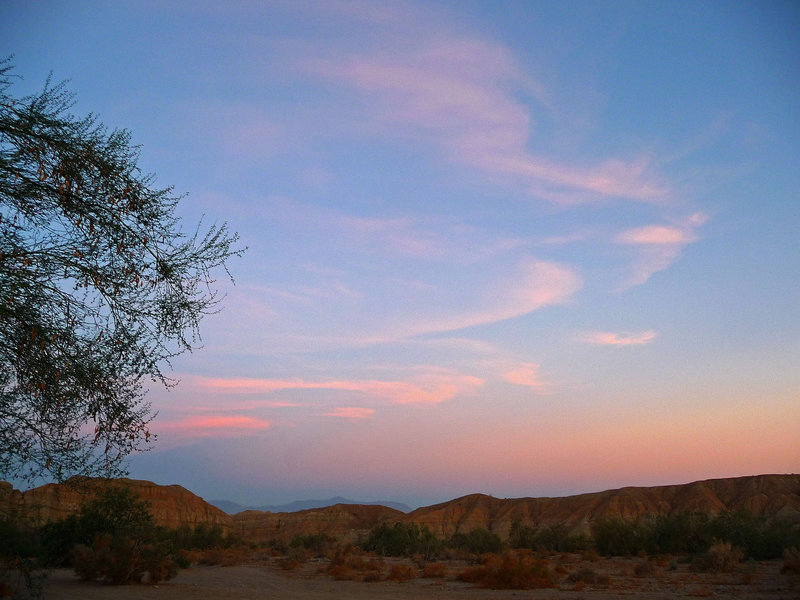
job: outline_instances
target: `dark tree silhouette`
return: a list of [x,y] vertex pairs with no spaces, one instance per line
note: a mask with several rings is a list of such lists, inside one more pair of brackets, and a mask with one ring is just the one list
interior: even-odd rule
[[200,345],[198,324],[203,316],[218,310],[220,300],[213,273],[220,270],[229,277],[226,261],[243,253],[225,224],[184,232],[175,210],[180,199],[171,188],[154,188],[154,175],[143,174],[137,166],[139,152],[127,130],[108,130],[91,114],[80,119],[68,113],[75,102],[63,83],[54,86],[49,79],[40,93],[17,99],[10,94],[15,79],[9,59],[0,62],[0,476],[32,480],[42,475],[60,480],[75,474],[122,474],[122,459],[132,451],[146,449],[152,440],[148,425],[154,414],[145,399],[144,382],[151,380],[170,387],[176,383],[165,374],[171,358]]

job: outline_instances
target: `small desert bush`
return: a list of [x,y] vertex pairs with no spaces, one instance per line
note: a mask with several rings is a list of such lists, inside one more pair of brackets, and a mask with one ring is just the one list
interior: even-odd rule
[[448,567],[444,564],[439,562],[432,562],[434,563],[429,563],[424,566],[422,572],[422,577],[427,578],[445,578],[449,575],[449,571]]
[[146,549],[142,557],[142,562],[143,568],[147,574],[147,583],[156,584],[173,578],[178,574],[179,564],[169,556],[153,548],[151,549]]
[[553,587],[552,575],[549,570],[547,561],[535,558],[530,552],[515,552],[509,551],[502,555],[486,555],[482,565],[470,567],[458,574],[458,579],[468,583],[473,583],[479,587],[495,589],[528,589]]
[[416,577],[417,573],[417,569],[413,566],[408,564],[393,564],[390,568],[387,579],[391,581],[404,582]]
[[716,542],[704,553],[696,556],[692,562],[692,569],[699,572],[732,572],[736,570],[745,554],[740,548],[732,546],[731,542]]
[[291,547],[286,555],[278,560],[278,564],[282,569],[287,571],[299,569],[308,559],[308,552],[305,548],[299,547]]
[[384,561],[382,557],[366,557],[361,554],[357,553],[357,549],[349,545],[341,545],[334,548],[329,554],[329,564],[319,570],[327,573],[335,579],[341,580],[381,581],[383,576]]
[[92,546],[78,545],[74,551],[74,569],[80,578],[87,581],[98,580],[114,585],[140,583],[146,573],[148,582],[157,583],[174,577],[177,573],[177,566],[164,550],[150,544],[141,546],[129,538],[116,538],[106,535],[96,537]]
[[593,585],[598,586],[607,586],[610,582],[610,577],[607,575],[598,573],[589,567],[581,567],[567,576],[566,580],[570,583],[576,583]]
[[366,562],[363,568],[362,580],[366,582],[375,582],[383,580],[383,573],[385,562],[382,557],[379,558],[371,557]]
[[208,566],[223,566],[225,567],[238,565],[245,562],[248,551],[246,547],[240,546],[235,547],[215,547],[200,551],[200,556],[197,562],[201,565]]
[[329,566],[328,571],[327,569],[328,574],[336,580],[360,580],[361,578],[356,570],[346,564],[337,564]]
[[302,546],[291,546],[287,552],[285,558],[288,560],[296,562],[299,564],[302,564],[308,561],[312,554],[312,551],[309,550]]

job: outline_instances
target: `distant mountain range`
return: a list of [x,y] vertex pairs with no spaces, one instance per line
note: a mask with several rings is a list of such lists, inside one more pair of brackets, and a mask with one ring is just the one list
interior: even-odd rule
[[230,500],[208,500],[210,504],[231,515],[248,510],[253,510],[276,513],[291,512],[320,508],[324,508],[340,504],[379,506],[385,506],[406,513],[411,511],[410,507],[403,503],[388,501],[378,501],[364,502],[341,497],[334,497],[322,500],[302,500],[280,505],[244,506]]

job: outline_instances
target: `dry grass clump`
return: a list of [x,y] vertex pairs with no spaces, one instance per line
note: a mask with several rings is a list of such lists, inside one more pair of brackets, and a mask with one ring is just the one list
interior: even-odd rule
[[375,582],[383,580],[383,571],[385,564],[384,559],[372,557],[365,564],[362,580],[366,582]]
[[284,570],[290,571],[299,569],[301,567],[310,559],[310,552],[303,547],[293,546],[295,547],[290,547],[286,555],[278,560],[278,565]]
[[692,562],[692,566],[693,570],[701,572],[720,572],[729,573],[735,571],[743,559],[744,553],[740,548],[734,547],[728,542],[717,542],[712,545],[706,553],[697,556]]
[[529,551],[516,552],[510,551],[502,555],[489,554],[484,557],[481,565],[470,567],[458,574],[458,579],[468,583],[473,583],[479,587],[495,589],[529,589],[553,587],[554,583],[546,560],[534,558]]
[[335,547],[328,556],[330,563],[325,569],[321,569],[337,580],[346,580],[374,582],[383,580],[383,574],[385,563],[384,558],[368,557],[354,553],[354,547],[347,545]]
[[407,564],[393,564],[390,569],[386,579],[391,581],[404,582],[414,578],[417,576],[417,570],[414,566]]
[[423,568],[422,573],[422,578],[446,578],[449,574],[449,569],[444,563],[436,562],[426,564]]
[[357,581],[361,579],[358,573],[351,567],[346,564],[338,564],[336,565],[331,565],[327,570],[328,574],[336,580],[350,580]]

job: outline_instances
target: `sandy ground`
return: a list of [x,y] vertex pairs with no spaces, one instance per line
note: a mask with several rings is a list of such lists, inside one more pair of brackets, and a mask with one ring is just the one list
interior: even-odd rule
[[782,560],[750,564],[734,574],[709,574],[693,573],[684,568],[674,571],[665,570],[648,577],[634,577],[632,560],[611,559],[588,563],[597,573],[606,573],[612,578],[608,586],[584,586],[563,582],[554,588],[535,590],[492,590],[480,589],[448,577],[441,579],[416,578],[402,583],[387,581],[369,583],[354,581],[337,581],[319,571],[319,564],[309,563],[299,571],[287,573],[272,563],[226,567],[194,567],[181,571],[176,578],[158,585],[108,586],[80,581],[67,569],[52,571],[47,582],[43,598],[50,600],[82,600],[105,599],[126,600],[153,599],[186,600],[250,600],[261,599],[292,600],[336,600],[340,599],[379,600],[420,599],[518,600],[526,598],[548,600],[607,599],[625,597],[658,600],[705,597],[747,600],[797,600],[800,596],[800,585],[791,586],[792,582],[780,572]]

